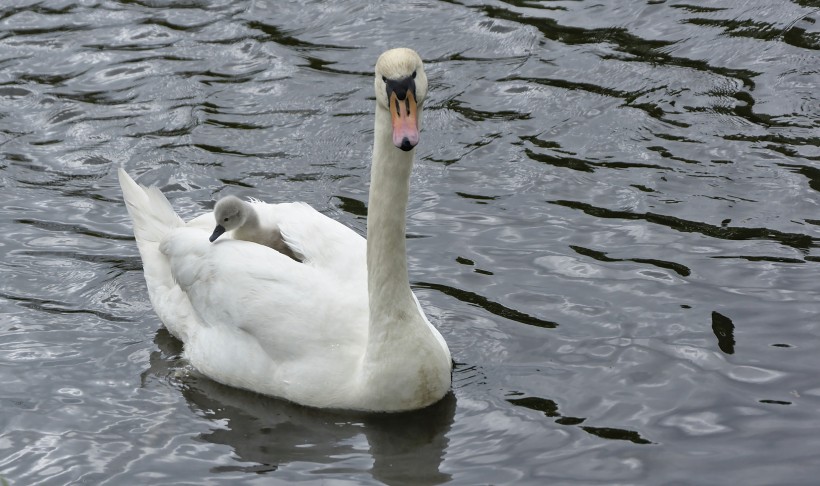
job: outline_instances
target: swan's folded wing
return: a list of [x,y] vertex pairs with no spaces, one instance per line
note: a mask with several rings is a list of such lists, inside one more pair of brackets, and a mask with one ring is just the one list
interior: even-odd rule
[[189,300],[197,321],[185,344],[185,356],[200,372],[223,383],[318,406],[331,406],[349,389],[367,343],[368,305],[365,285],[352,286],[320,269],[303,264],[269,248],[249,242],[229,239],[212,244],[202,237],[203,229],[182,228],[175,231],[163,244],[162,250],[168,257],[174,277]]
[[[349,286],[320,269],[305,265],[267,247],[239,240],[228,240],[209,243],[200,229],[181,228],[177,230],[163,243],[162,250],[168,257],[174,278],[185,293],[204,327],[224,329],[226,333],[247,333],[276,362],[298,361],[302,356],[321,355],[325,349],[342,341],[364,342],[367,320],[367,303],[366,290],[351,293]],[[357,322],[351,328],[362,330],[346,336],[339,336],[335,329],[340,321],[344,321],[346,328],[351,329],[350,322]]]
[[298,202],[272,205],[257,203],[257,210],[262,218],[266,218],[278,227],[286,244],[303,258],[304,263],[310,266],[322,269],[344,279],[366,280],[366,240],[351,229],[335,220],[320,213],[306,203]]

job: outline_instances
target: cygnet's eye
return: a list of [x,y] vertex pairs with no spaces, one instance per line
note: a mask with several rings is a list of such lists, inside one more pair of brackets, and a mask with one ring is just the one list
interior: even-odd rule
[[229,220],[228,216],[227,218],[226,216],[223,220],[223,222],[228,222]]

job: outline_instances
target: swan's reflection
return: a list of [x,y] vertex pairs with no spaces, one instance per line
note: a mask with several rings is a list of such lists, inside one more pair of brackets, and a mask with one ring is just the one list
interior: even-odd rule
[[[183,394],[191,408],[209,418],[220,422],[220,426],[201,436],[204,441],[231,446],[241,461],[257,463],[261,466],[248,468],[238,467],[233,470],[246,469],[257,473],[274,470],[282,465],[297,461],[329,464],[339,462],[341,458],[363,453],[355,438],[363,435],[369,445],[372,466],[369,472],[374,479],[389,484],[440,484],[449,480],[450,476],[439,471],[448,440],[446,436],[453,422],[456,402],[451,392],[439,403],[420,411],[397,414],[380,414],[317,410],[225,386],[192,372],[180,376]],[[172,375],[180,369],[181,344],[163,328],[157,331],[154,341],[162,352],[151,354],[151,368],[144,373],[164,377]]]

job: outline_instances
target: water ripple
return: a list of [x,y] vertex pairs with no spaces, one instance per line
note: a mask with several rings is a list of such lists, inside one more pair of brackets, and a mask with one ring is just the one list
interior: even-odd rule
[[[131,0],[73,2],[42,0],[0,6],[0,242],[4,278],[0,287],[0,422],[0,479],[15,485],[320,482],[356,484],[636,484],[651,483],[814,484],[820,436],[808,425],[818,422],[817,346],[820,149],[817,83],[820,15],[812,0],[751,0],[737,3],[483,1],[394,3]],[[455,364],[453,392],[437,407],[414,414],[383,416],[312,410],[224,387],[198,376],[153,312],[115,173],[119,166],[162,189],[186,220],[210,208],[225,192],[273,202],[303,200],[364,235],[372,132],[372,65],[379,53],[399,44],[419,50],[431,82],[408,208],[408,271],[419,300],[450,346]]]

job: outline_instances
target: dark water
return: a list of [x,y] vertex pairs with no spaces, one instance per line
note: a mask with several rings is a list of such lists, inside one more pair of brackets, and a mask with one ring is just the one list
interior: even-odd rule
[[[677,1],[341,2],[158,0],[12,1],[0,8],[0,247],[3,251],[0,299],[0,476],[13,485],[265,484],[301,481],[332,484],[814,484],[820,469],[820,210],[820,7],[815,0]],[[443,333],[457,362],[452,396],[429,410],[399,417],[318,412],[220,386],[197,376],[179,359],[180,345],[163,330],[151,308],[115,173],[121,165],[145,184],[158,184],[186,218],[210,208],[215,197],[228,193],[276,201],[303,200],[363,233],[372,131],[372,65],[382,49],[402,45],[416,48],[425,60],[431,85],[408,219],[411,280],[431,319]]]

